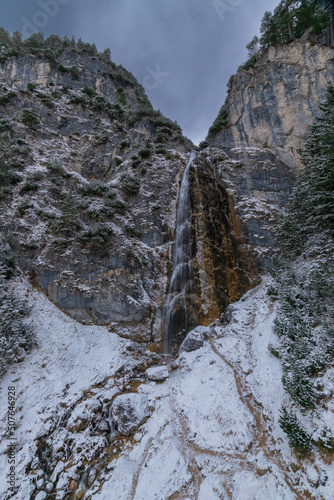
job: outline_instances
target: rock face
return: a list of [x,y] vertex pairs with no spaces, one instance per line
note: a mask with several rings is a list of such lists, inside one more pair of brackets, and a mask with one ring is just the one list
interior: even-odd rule
[[[253,270],[264,269],[271,264],[275,245],[275,232],[278,219],[291,194],[295,179],[294,171],[281,161],[277,156],[266,149],[254,148],[235,148],[226,150],[210,147],[202,151],[201,156],[205,162],[215,168],[220,183],[226,191],[229,210],[228,218],[234,240],[234,247],[238,248],[239,262],[231,266],[231,273],[242,273],[242,269],[247,270],[247,276],[256,281],[256,275]],[[228,279],[229,287],[233,281],[229,275]]]
[[148,399],[146,395],[131,393],[133,394],[124,394],[116,397],[112,406],[112,416],[117,425],[119,432],[123,435],[128,436],[140,426],[150,414],[148,406]]
[[164,365],[163,366],[159,366],[148,368],[145,373],[147,378],[152,381],[156,381],[160,382],[166,380],[169,376],[169,374],[168,367]]
[[188,333],[186,337],[182,343],[180,347],[180,351],[184,351],[189,352],[199,349],[204,346],[204,340],[210,337],[210,329],[208,328],[199,326],[193,330]]
[[[14,184],[1,189],[0,228],[17,255],[22,268],[29,271],[34,283],[41,288],[52,301],[79,321],[107,324],[121,335],[141,341],[151,341],[152,322],[165,290],[165,279],[175,221],[175,211],[180,173],[187,161],[187,150],[193,146],[182,135],[178,126],[153,110],[143,90],[125,69],[95,57],[65,49],[54,66],[42,58],[26,54],[8,58],[0,67],[0,87],[3,98],[0,103],[0,156],[5,172],[10,171]],[[75,72],[64,71],[64,68],[76,68]]]
[[318,110],[319,103],[324,99],[328,81],[332,81],[334,68],[334,53],[331,47],[308,40],[298,40],[286,45],[275,47],[270,47],[262,59],[251,68],[237,73],[233,78],[226,101],[220,113],[226,112],[229,125],[216,134],[209,134],[207,140],[210,145],[227,148],[244,147],[252,147],[267,148],[278,155],[280,159],[295,170],[302,167],[299,154],[308,131],[313,122]]
[[[95,56],[67,48],[59,52],[57,61],[23,52],[16,56],[0,53],[0,175],[6,182],[0,189],[0,230],[18,257],[19,265],[30,273],[31,279],[56,305],[81,322],[108,325],[110,330],[134,341],[159,344],[163,341],[164,329],[163,309],[170,284],[176,231],[176,213],[182,176],[194,146],[182,134],[179,126],[152,109],[143,89],[125,69]],[[307,41],[270,50],[265,59],[250,72],[238,73],[228,98],[230,128],[209,138],[209,147],[198,152],[189,171],[191,253],[191,290],[174,310],[171,346],[179,347],[188,331],[198,325],[206,326],[221,315],[227,307],[259,282],[259,271],[272,262],[276,217],[288,200],[295,179],[294,168],[283,163],[269,148],[276,151],[288,161],[287,151],[294,155],[299,147],[296,141],[305,132],[297,132],[311,122],[312,113],[321,98],[328,76],[331,48]],[[311,96],[307,103],[298,100],[300,92],[306,92],[306,82],[310,81]],[[182,328],[185,305],[189,314],[189,329]],[[279,133],[272,116],[281,116],[282,125]],[[290,120],[298,120],[289,137],[287,130]],[[269,139],[262,140],[263,129],[268,131]]]

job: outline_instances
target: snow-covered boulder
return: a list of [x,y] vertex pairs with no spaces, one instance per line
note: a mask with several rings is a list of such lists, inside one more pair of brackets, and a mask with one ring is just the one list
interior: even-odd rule
[[212,335],[209,327],[198,326],[193,330],[189,332],[180,347],[180,351],[184,351],[188,352],[196,350],[202,347],[204,343],[204,340],[208,339]]
[[36,500],[44,500],[47,496],[47,495],[44,491],[40,491],[36,496],[36,498],[35,496]]
[[148,400],[147,396],[142,394],[131,393],[129,394],[124,394],[116,397],[112,406],[112,416],[118,427],[118,431],[123,435],[128,436],[140,426],[150,414],[148,406]]
[[154,381],[161,382],[165,380],[169,377],[169,373],[168,368],[165,364],[160,366],[155,366],[147,369],[146,372],[146,377],[150,380]]

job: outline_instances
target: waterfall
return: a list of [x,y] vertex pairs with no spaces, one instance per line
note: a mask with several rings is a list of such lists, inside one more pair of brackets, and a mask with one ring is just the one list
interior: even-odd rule
[[192,216],[190,202],[190,177],[189,172],[196,153],[192,153],[186,168],[183,174],[180,188],[176,218],[176,230],[172,272],[168,293],[163,312],[163,327],[164,331],[163,340],[163,349],[165,353],[170,353],[174,345],[180,343],[188,332],[191,327],[195,326],[196,321],[190,311],[194,307],[191,303],[191,299],[193,292],[192,253],[191,228],[191,218]]

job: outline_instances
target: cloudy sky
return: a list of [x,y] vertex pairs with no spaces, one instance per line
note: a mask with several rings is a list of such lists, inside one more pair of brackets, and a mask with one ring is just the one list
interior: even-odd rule
[[98,49],[110,48],[113,61],[131,71],[145,88],[153,106],[180,124],[185,134],[196,143],[204,139],[225,98],[226,86],[229,77],[247,57],[245,46],[259,30],[261,18],[266,10],[273,10],[279,0],[0,0],[0,24],[9,31],[19,30],[25,34],[40,30],[46,34],[54,33],[81,38],[85,41],[96,44]]

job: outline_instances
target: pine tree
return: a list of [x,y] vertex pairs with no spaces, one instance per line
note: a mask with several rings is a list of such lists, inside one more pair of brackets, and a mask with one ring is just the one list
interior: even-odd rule
[[305,168],[299,177],[286,213],[281,222],[279,239],[281,254],[276,270],[280,310],[275,323],[275,330],[281,341],[281,350],[280,355],[283,365],[283,382],[286,389],[297,403],[304,409],[315,407],[322,396],[317,388],[316,379],[317,374],[324,371],[332,363],[334,356],[334,314],[333,310],[334,294],[334,86],[329,84],[325,102],[320,107],[320,115],[313,126],[302,156]]
[[11,289],[10,282],[15,270],[15,257],[6,245],[0,240],[0,376],[5,373],[10,365],[22,357],[25,352],[29,352],[35,344],[35,338],[33,329],[26,319],[30,312],[30,308],[27,303],[16,297]]
[[73,196],[72,189],[68,194],[65,200],[59,224],[59,229],[64,232],[68,233],[72,233],[72,232],[80,227],[79,224],[76,211],[77,211],[77,208],[75,200]]
[[322,114],[316,121],[302,156],[306,168],[299,178],[290,203],[289,211],[283,222],[281,236],[281,243],[288,251],[292,251],[294,247],[299,254],[311,236],[321,233],[332,239],[334,235],[334,85],[329,83],[326,100],[320,107]]
[[0,46],[10,47],[10,36],[8,32],[4,28],[0,27]]

